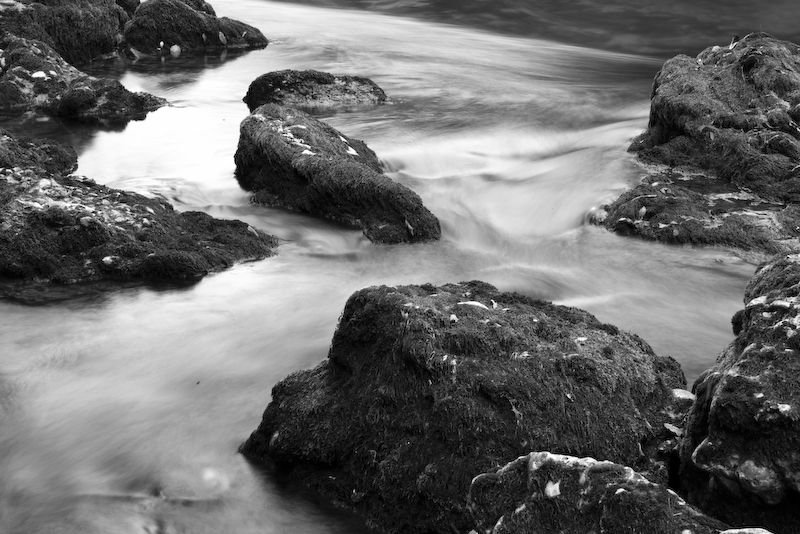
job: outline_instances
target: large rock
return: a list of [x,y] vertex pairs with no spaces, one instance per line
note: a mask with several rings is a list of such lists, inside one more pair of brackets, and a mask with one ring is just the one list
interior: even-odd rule
[[274,465],[341,505],[353,509],[387,532],[469,532],[473,524],[465,500],[472,477],[534,450],[551,450],[566,454],[597,457],[645,469],[654,467],[657,446],[674,436],[675,422],[681,418],[673,389],[682,387],[685,379],[675,360],[656,356],[642,339],[600,322],[586,312],[499,291],[482,281],[458,284],[368,288],[354,293],[346,304],[326,360],[313,369],[292,374],[274,387],[260,426],[239,449],[249,458]]
[[605,209],[598,221],[613,230],[668,242],[723,245],[769,253],[797,247],[800,234],[800,214],[796,204],[800,199],[800,73],[800,46],[775,39],[764,33],[754,33],[728,46],[707,48],[695,58],[681,55],[667,61],[655,78],[651,98],[650,118],[647,130],[633,142],[630,148],[642,162],[689,169],[689,173],[651,173],[638,188]]
[[720,354],[715,365],[699,377],[694,386],[696,401],[688,419],[685,438],[681,446],[681,483],[688,500],[708,513],[733,525],[762,525],[778,533],[795,533],[800,523],[800,358],[800,255],[785,253],[760,266],[745,290],[745,309],[734,317],[735,340]]
[[135,93],[128,91],[118,81],[88,76],[65,61],[49,46],[43,42],[21,38],[7,32],[0,37],[0,64],[4,65],[0,79],[0,108],[5,113],[20,113],[31,110],[38,110],[59,117],[95,122],[122,122],[132,119],[141,119],[149,112],[165,105],[165,100],[143,92]]
[[251,83],[243,100],[251,111],[264,104],[278,104],[296,107],[316,108],[347,107],[380,104],[386,102],[386,93],[370,79],[356,76],[339,76],[312,70],[302,71],[284,70],[262,74]]
[[259,30],[245,23],[224,17],[219,18],[215,16],[213,8],[205,2],[198,0],[148,0],[137,8],[130,22],[125,25],[124,37],[127,45],[135,55],[158,55],[176,51],[208,50],[225,49],[264,48],[269,42]]
[[470,487],[468,505],[475,518],[476,531],[492,534],[583,534],[591,532],[598,534],[677,534],[690,532],[694,534],[716,534],[727,530],[728,526],[703,514],[664,486],[654,484],[628,467],[606,461],[552,454],[547,452],[534,452],[509,463],[497,471],[476,476]]
[[[221,270],[237,262],[270,257],[278,240],[239,221],[218,220],[199,212],[177,213],[166,201],[99,185],[87,178],[63,175],[74,167],[74,153],[67,150],[59,151],[52,142],[19,142],[4,132],[0,137],[0,165],[25,165],[0,169],[0,280],[60,284],[105,280],[196,280],[211,272]],[[3,283],[0,293],[9,294],[19,291],[18,285]]]
[[[122,39],[122,27],[130,19],[127,12],[113,0],[42,0],[38,2],[28,2],[18,3],[11,7],[0,6],[0,30],[7,30],[20,37],[42,41],[54,49],[68,62],[74,64],[85,63],[95,58],[114,52]],[[130,5],[130,0],[126,0],[125,4]]]
[[235,156],[237,180],[244,189],[253,192],[253,200],[258,203],[284,207],[323,217],[361,228],[366,237],[375,242],[392,243],[437,240],[441,234],[439,221],[424,205],[416,193],[386,177],[376,156],[363,142],[349,138],[328,125],[301,111],[268,103],[258,108],[242,122],[238,147]]

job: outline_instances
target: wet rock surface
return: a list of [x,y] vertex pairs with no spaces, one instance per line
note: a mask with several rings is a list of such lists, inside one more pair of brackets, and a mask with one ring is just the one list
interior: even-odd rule
[[477,531],[493,534],[537,534],[548,533],[583,534],[590,532],[601,534],[636,533],[671,534],[691,532],[695,534],[717,534],[724,531],[731,533],[728,526],[703,514],[666,487],[654,484],[628,467],[606,461],[553,454],[546,452],[534,452],[509,463],[497,471],[476,476],[471,485],[468,498],[468,505],[475,519]]
[[642,339],[600,322],[586,312],[499,291],[482,281],[458,284],[368,288],[354,293],[346,304],[326,360],[313,369],[292,374],[275,386],[261,424],[240,449],[249,458],[275,467],[342,506],[354,509],[371,523],[391,532],[466,532],[474,527],[465,499],[472,478],[533,450],[549,450],[567,454],[602,458],[657,473],[664,468],[657,450],[667,450],[681,419],[684,377],[677,363],[669,357],[657,357]]
[[123,25],[129,20],[130,10],[138,6],[138,0],[126,0],[120,3],[109,0],[46,0],[39,2],[14,2],[10,0],[0,5],[0,30],[8,31],[20,37],[44,42],[71,64],[80,64],[114,52],[122,39]]
[[224,17],[217,18],[213,9],[207,2],[191,0],[149,0],[138,7],[129,23],[125,25],[124,37],[126,46],[134,56],[145,55],[178,54],[189,51],[262,48],[267,47],[268,41],[258,29],[245,23]]
[[439,221],[424,205],[416,193],[386,177],[376,156],[362,141],[349,138],[328,125],[299,110],[268,103],[256,109],[241,123],[239,143],[235,156],[237,180],[244,189],[253,192],[253,202],[289,208],[361,228],[365,236],[375,243],[390,243],[438,240],[441,234]]
[[243,100],[251,111],[264,104],[278,104],[296,107],[314,108],[349,107],[380,104],[386,102],[386,93],[370,79],[356,76],[337,75],[311,70],[303,71],[283,70],[267,73],[260,76],[251,83]]
[[[5,133],[0,138],[0,164],[17,163],[25,166],[0,168],[0,281],[0,292],[7,296],[22,291],[26,284],[63,284],[107,280],[197,280],[209,273],[227,268],[237,262],[264,258],[272,255],[278,240],[239,221],[218,220],[199,212],[178,213],[165,200],[105,187],[83,177],[61,174],[74,168],[74,153],[53,148],[54,143],[20,142]],[[41,156],[41,165],[34,161]]]
[[714,367],[702,374],[695,384],[696,401],[688,419],[685,438],[681,446],[681,484],[689,502],[696,504],[708,513],[733,525],[762,525],[778,533],[795,533],[800,522],[800,453],[797,446],[800,437],[800,254],[782,254],[760,266],[745,290],[745,309],[733,318],[736,340],[720,354]]
[[43,42],[21,38],[5,32],[0,38],[0,62],[3,66],[0,76],[0,110],[6,114],[16,114],[31,110],[37,110],[58,117],[91,122],[123,122],[133,119],[142,119],[147,113],[167,104],[165,100],[146,93],[133,93],[124,88],[119,81],[89,76],[69,64],[51,48]]
[[[695,58],[680,55],[666,62],[655,78],[651,100],[650,120],[646,131],[633,142],[630,148],[642,162],[689,170],[680,181],[672,179],[669,172],[650,173],[636,189],[605,208],[596,221],[615,231],[673,243],[715,244],[770,254],[796,246],[800,228],[797,205],[800,197],[800,46],[761,33],[753,33],[730,45],[707,48]],[[720,202],[720,194],[749,204]]]
[[748,190],[738,188],[713,176],[670,169],[650,167],[639,185],[622,195],[612,203],[591,214],[591,220],[621,235],[631,235],[665,243],[728,247],[736,250],[743,256],[762,257],[800,247],[800,206],[764,199]]

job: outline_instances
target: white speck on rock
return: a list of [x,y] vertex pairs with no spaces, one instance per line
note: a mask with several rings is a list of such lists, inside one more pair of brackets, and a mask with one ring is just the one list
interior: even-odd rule
[[623,488],[620,488],[616,490],[615,495],[618,495],[627,491]]
[[38,78],[47,79],[48,77],[46,73],[42,71],[37,71],[30,76],[33,78]]
[[455,323],[458,322],[458,318],[455,314],[451,314],[449,318],[449,319],[451,323]]
[[561,494],[560,489],[560,480],[556,482],[550,481],[546,484],[545,491],[545,495],[549,498],[553,498],[558,496]]
[[102,262],[106,265],[110,265],[115,262],[118,258],[118,256],[107,256],[102,259]]
[[674,388],[672,391],[674,398],[678,399],[682,399],[694,401],[696,396],[689,391],[684,389],[678,388]]

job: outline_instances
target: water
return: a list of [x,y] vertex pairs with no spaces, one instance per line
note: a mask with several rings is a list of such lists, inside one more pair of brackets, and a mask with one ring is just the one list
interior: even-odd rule
[[[241,219],[283,239],[277,258],[240,265],[183,289],[129,288],[34,308],[0,301],[0,531],[12,533],[178,533],[326,533],[367,532],[359,523],[265,477],[235,453],[238,446],[258,424],[273,384],[292,371],[312,367],[324,358],[344,302],[353,291],[369,285],[484,280],[500,288],[587,309],[600,319],[643,336],[658,352],[678,358],[691,382],[732,339],[729,318],[741,307],[742,291],[755,267],[724,250],[664,246],[616,236],[583,223],[591,208],[614,198],[643,173],[626,151],[627,141],[646,126],[650,84],[666,50],[657,35],[647,49],[661,51],[652,56],[639,55],[638,45],[611,51],[540,39],[546,32],[520,35],[513,16],[490,12],[493,28],[506,19],[505,33],[449,24],[383,14],[252,0],[216,0],[217,13],[253,23],[274,41],[267,49],[248,53],[91,66],[93,71],[118,76],[127,87],[164,96],[174,104],[118,131],[101,131],[31,116],[3,125],[19,132],[53,137],[73,144],[79,152],[79,172],[111,186],[165,196],[181,210],[198,209],[218,217]],[[233,176],[238,125],[248,112],[241,99],[255,76],[287,67],[369,76],[389,94],[390,104],[372,109],[324,114],[322,118],[348,135],[366,141],[384,161],[390,176],[417,191],[443,224],[443,239],[433,244],[398,246],[371,245],[359,232],[294,213],[250,205]],[[688,31],[696,51],[711,43]],[[648,30],[641,28],[636,39],[647,42]]]

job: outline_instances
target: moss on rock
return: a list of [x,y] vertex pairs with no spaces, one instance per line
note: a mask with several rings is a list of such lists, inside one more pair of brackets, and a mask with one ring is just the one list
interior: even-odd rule
[[472,477],[535,449],[611,460],[659,472],[658,446],[674,437],[663,424],[681,417],[673,390],[686,384],[675,360],[656,356],[642,339],[603,324],[586,312],[499,291],[482,281],[458,284],[367,288],[352,295],[346,304],[326,360],[312,370],[296,372],[276,385],[262,422],[240,450],[248,457],[289,471],[292,478],[314,488],[341,505],[352,508],[385,531],[410,533],[468,531],[473,527],[465,499]]

